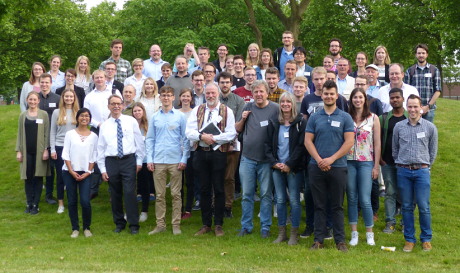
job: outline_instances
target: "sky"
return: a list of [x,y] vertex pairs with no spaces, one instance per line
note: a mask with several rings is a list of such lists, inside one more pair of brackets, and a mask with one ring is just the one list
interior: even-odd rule
[[[105,0],[84,0],[83,3],[85,3],[87,7],[87,10],[89,10],[93,7],[98,5],[99,4]],[[120,10],[123,8],[123,5],[126,0],[106,0],[109,2],[115,2],[117,6],[117,9]]]

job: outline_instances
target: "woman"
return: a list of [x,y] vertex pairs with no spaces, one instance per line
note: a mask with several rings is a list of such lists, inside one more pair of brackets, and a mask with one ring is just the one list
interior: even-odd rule
[[306,123],[301,114],[297,110],[294,96],[290,92],[286,92],[281,95],[279,103],[280,109],[278,120],[270,120],[268,130],[268,140],[265,144],[273,171],[273,178],[276,195],[276,205],[278,220],[279,233],[277,239],[272,243],[281,243],[288,239],[286,234],[287,208],[288,195],[291,209],[291,220],[292,224],[290,237],[288,242],[289,246],[298,244],[298,229],[300,225],[301,212],[300,195],[300,188],[303,183],[303,169],[305,164],[306,150],[304,144],[303,145]]
[[144,106],[146,110],[146,114],[147,120],[150,120],[154,113],[158,111],[161,106],[160,96],[159,96],[158,92],[158,88],[156,83],[154,79],[150,77],[148,77],[144,82],[139,100],[138,101],[142,103]]
[[79,234],[78,201],[78,194],[80,198],[80,204],[82,208],[82,212],[83,228],[85,237],[92,237],[90,229],[92,214],[90,199],[91,177],[97,155],[97,144],[98,138],[96,134],[90,131],[89,126],[91,119],[91,112],[86,108],[81,108],[76,114],[76,128],[67,132],[65,136],[62,158],[65,162],[62,174],[66,187],[68,202],[69,217],[71,222],[72,228],[71,238],[77,238]]
[[324,57],[323,62],[323,66],[326,70],[327,71],[332,71],[336,72],[336,67],[334,63],[334,58],[330,55],[328,55]]
[[34,215],[39,213],[39,203],[43,185],[42,177],[50,175],[49,162],[49,156],[47,148],[49,144],[49,121],[48,114],[44,111],[39,109],[40,98],[38,92],[30,92],[26,98],[28,109],[19,115],[16,149],[17,154],[16,158],[20,165],[20,178],[25,180],[25,190],[27,202],[25,213],[29,213]]
[[56,89],[61,87],[65,85],[65,73],[59,70],[62,63],[62,58],[58,55],[53,55],[50,59],[50,71],[48,72],[52,77],[52,79],[51,92],[56,93]]
[[[184,210],[182,214],[182,219],[186,219],[191,217],[192,206],[193,204],[194,198],[199,192],[195,191],[194,180],[194,171],[192,163],[193,159],[194,151],[190,151],[190,156],[187,161],[187,165],[185,170],[182,176],[182,191],[181,189],[182,200],[185,200],[185,206],[183,206]],[[194,106],[193,94],[191,89],[185,88],[181,90],[180,96],[179,109],[185,115],[187,119],[189,118]],[[184,180],[186,184],[187,189],[186,200],[184,197],[183,188],[184,190]],[[192,143],[189,144],[193,147]]]
[[379,72],[379,78],[378,78],[381,85],[381,86],[386,85],[390,82],[389,75],[389,66],[391,63],[390,57],[389,56],[388,51],[385,46],[381,45],[375,49],[374,54],[373,63],[378,66]]
[[306,64],[306,60],[307,54],[306,49],[303,47],[296,47],[293,52],[294,58],[295,61],[297,65],[297,69],[296,76],[303,76],[307,78],[310,83],[311,80],[311,76],[310,74],[313,69],[313,68]]
[[347,155],[348,179],[347,187],[348,213],[349,222],[352,231],[350,245],[355,247],[358,243],[358,233],[357,229],[358,215],[358,200],[360,205],[366,229],[366,236],[367,244],[372,246],[375,245],[373,229],[373,212],[371,202],[372,179],[377,179],[379,172],[379,161],[381,153],[380,138],[380,125],[378,117],[374,114],[370,112],[368,103],[366,93],[362,88],[355,88],[350,95],[349,112],[354,121],[355,140],[354,145]]
[[124,84],[126,86],[130,84],[134,86],[136,90],[136,95],[135,100],[138,100],[140,96],[142,89],[143,84],[144,82],[147,78],[146,76],[142,74],[142,72],[144,68],[143,60],[139,58],[137,58],[132,61],[132,66],[134,71],[133,75],[125,79]]
[[75,85],[84,89],[85,93],[86,94],[90,92],[92,90],[89,90],[89,86],[91,82],[91,78],[90,63],[89,58],[85,56],[79,56],[76,62],[75,68],[76,74]]
[[80,87],[75,85],[75,80],[77,76],[76,70],[71,68],[70,68],[65,71],[65,82],[66,82],[65,86],[56,89],[56,94],[62,96],[63,91],[69,89],[74,91],[76,96],[77,101],[78,99],[78,104],[79,106],[77,110],[80,108],[83,108],[84,101],[86,94],[83,88]]
[[[148,209],[150,198],[150,193],[153,188],[153,173],[147,169],[147,156],[144,157],[142,168],[138,173],[137,178],[137,182],[138,192],[141,196],[142,206],[139,222],[145,222],[148,218]],[[145,142],[145,136],[148,130],[148,122],[146,116],[146,112],[143,104],[139,102],[135,102],[133,106],[132,111],[132,116],[137,120],[141,132],[144,137]]]
[[25,111],[27,108],[27,99],[26,99],[28,95],[31,91],[40,92],[39,79],[40,75],[44,73],[45,73],[46,70],[43,64],[39,62],[34,62],[32,66],[30,75],[29,80],[24,83],[21,91],[20,100],[20,106],[21,112]]
[[261,51],[259,60],[258,64],[256,68],[257,79],[259,80],[261,79],[265,80],[265,73],[266,69],[270,67],[274,67],[273,56],[271,49],[267,48],[263,48]]
[[360,75],[366,75],[366,67],[368,62],[368,58],[366,53],[364,52],[358,52],[356,56],[356,62],[357,70],[349,74],[351,77],[355,78]]
[[234,72],[234,67],[233,63],[234,55],[227,55],[226,60],[224,71],[225,71],[231,74],[232,75],[234,75],[235,71]]
[[258,44],[254,43],[251,43],[248,47],[247,51],[246,62],[246,66],[251,66],[255,68],[256,68],[259,62],[259,58],[260,50]]
[[59,106],[59,109],[55,109],[52,114],[51,123],[50,138],[51,158],[55,161],[56,173],[56,185],[58,204],[58,208],[57,213],[60,214],[64,212],[64,183],[62,177],[62,168],[64,163],[62,159],[62,154],[65,136],[67,132],[75,128],[77,123],[76,116],[77,113],[80,108],[76,98],[74,91],[70,89],[66,89],[61,95]]

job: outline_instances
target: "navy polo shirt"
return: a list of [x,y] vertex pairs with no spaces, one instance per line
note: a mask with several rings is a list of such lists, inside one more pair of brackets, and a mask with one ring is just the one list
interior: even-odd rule
[[[340,149],[344,142],[344,132],[354,132],[354,122],[349,114],[337,108],[330,116],[324,110],[324,109],[312,114],[308,120],[305,132],[314,134],[314,138],[313,142],[319,155],[323,158],[329,157],[336,153]],[[338,159],[330,166],[335,167],[347,167],[346,155]],[[317,164],[317,163],[312,156],[309,164]]]

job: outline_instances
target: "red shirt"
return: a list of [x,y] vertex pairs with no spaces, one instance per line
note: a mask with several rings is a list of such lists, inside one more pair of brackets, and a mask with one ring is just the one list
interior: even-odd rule
[[234,93],[235,94],[241,97],[246,102],[244,103],[252,102],[254,99],[251,91],[246,89],[243,85],[242,87],[237,88],[233,91]]

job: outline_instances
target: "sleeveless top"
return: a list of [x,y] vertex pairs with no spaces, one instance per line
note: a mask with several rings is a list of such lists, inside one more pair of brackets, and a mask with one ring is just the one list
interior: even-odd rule
[[374,161],[373,133],[374,121],[374,115],[373,113],[367,118],[358,126],[354,123],[355,140],[354,144],[350,150],[347,155],[347,160],[366,161]]

